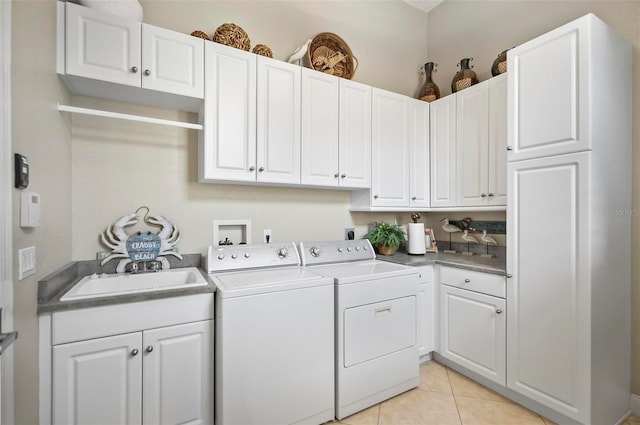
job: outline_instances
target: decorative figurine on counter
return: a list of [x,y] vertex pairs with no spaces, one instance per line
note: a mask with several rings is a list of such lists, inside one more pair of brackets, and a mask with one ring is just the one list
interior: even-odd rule
[[473,255],[473,254],[470,250],[470,243],[474,243],[477,244],[478,242],[476,238],[471,235],[468,234],[469,230],[465,229],[463,232],[462,239],[467,242],[467,252],[463,252],[463,255]]
[[288,59],[287,62],[290,63],[295,63],[299,65],[301,65],[301,61],[303,57],[307,54],[307,51],[309,46],[313,39],[309,39],[294,51]]
[[487,231],[483,229],[483,235],[482,233],[481,239],[486,245],[486,253],[481,255],[484,257],[494,257],[493,255],[489,254],[488,249],[489,244],[493,245],[497,245],[497,241],[492,237],[487,235]]
[[[182,261],[182,256],[175,251],[175,246],[180,238],[180,233],[168,220],[161,216],[152,216],[147,218],[149,208],[142,206],[133,214],[122,217],[113,224],[108,226],[106,230],[100,235],[103,243],[112,250],[112,254],[108,256],[101,262],[102,266],[114,259],[121,258],[116,268],[117,273],[125,272],[127,265],[134,262],[146,262],[157,261],[162,265],[162,269],[169,269],[170,265],[168,259],[164,257],[171,254]],[[137,232],[129,237],[123,228],[136,224],[139,218],[137,214],[144,207],[147,211],[143,219],[146,224],[156,225],[162,228],[157,235],[150,232]]]
[[442,227],[443,230],[449,234],[449,248],[448,250],[444,250],[444,253],[451,253],[455,254],[456,252],[457,251],[451,249],[451,233],[461,232],[462,230],[458,227],[452,224],[450,224],[448,218],[441,219],[444,223]]

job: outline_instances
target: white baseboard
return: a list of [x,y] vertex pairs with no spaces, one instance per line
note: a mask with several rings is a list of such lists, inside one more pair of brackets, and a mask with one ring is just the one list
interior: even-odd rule
[[631,397],[630,402],[630,407],[632,415],[636,416],[640,416],[640,395],[631,393]]

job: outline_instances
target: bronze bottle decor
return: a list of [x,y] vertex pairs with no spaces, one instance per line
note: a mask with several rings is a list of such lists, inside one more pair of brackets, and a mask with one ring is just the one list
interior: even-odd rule
[[473,67],[468,63],[474,58],[463,58],[458,65],[461,69],[455,75],[452,81],[451,86],[452,93],[454,93],[465,88],[467,88],[475,84],[479,83],[476,73],[471,69]]
[[493,77],[504,73],[507,71],[507,53],[508,49],[500,53],[495,60],[492,65],[491,72]]
[[426,80],[420,91],[419,99],[423,101],[430,102],[440,98],[440,92],[439,88],[432,80],[432,73],[437,71],[436,70],[437,65],[432,62],[427,62],[422,69],[426,77]]

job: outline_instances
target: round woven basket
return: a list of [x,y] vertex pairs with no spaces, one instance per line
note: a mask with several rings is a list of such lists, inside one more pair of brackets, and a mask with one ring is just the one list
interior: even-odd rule
[[343,39],[334,33],[324,32],[315,36],[309,46],[307,52],[307,59],[310,66],[314,70],[338,76],[346,79],[350,79],[354,76],[358,63],[356,58],[347,44]]
[[271,49],[267,46],[263,44],[258,44],[253,48],[252,52],[259,55],[266,56],[266,57],[273,58],[273,54]]
[[225,23],[217,28],[211,39],[215,42],[247,51],[250,51],[250,40],[246,32],[238,25],[231,23]]
[[200,30],[195,30],[189,35],[207,40],[211,40],[209,36],[204,32]]

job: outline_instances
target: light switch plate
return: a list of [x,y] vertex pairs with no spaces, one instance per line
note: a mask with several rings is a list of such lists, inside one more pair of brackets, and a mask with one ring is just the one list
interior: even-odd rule
[[27,277],[34,274],[36,270],[36,247],[27,247],[29,248],[19,249],[19,280],[22,280]]

